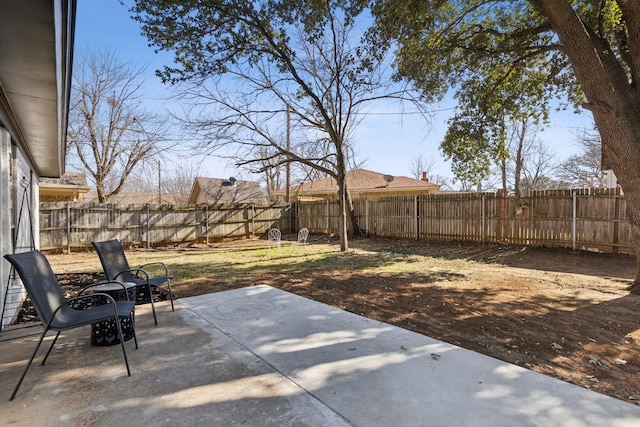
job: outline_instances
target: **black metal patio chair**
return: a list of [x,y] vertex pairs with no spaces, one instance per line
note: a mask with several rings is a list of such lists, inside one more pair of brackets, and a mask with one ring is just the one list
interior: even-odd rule
[[[104,283],[88,285],[80,290],[78,296],[66,299],[51,267],[45,256],[37,250],[16,254],[8,254],[4,256],[14,267],[22,281],[41,321],[46,326],[10,398],[13,400],[46,335],[49,330],[58,331],[41,364],[44,365],[62,331],[112,319],[117,326],[118,335],[121,344],[128,376],[131,374],[125,347],[123,334],[120,319],[128,319],[134,325],[134,315],[135,301],[124,300],[116,302],[110,295],[103,293],[94,293],[82,295],[85,291],[93,287]],[[110,303],[102,305],[93,304],[83,309],[78,308],[77,303],[83,300],[95,301],[96,295],[106,298]],[[138,346],[134,328],[133,334],[136,350]],[[119,283],[112,281],[108,283]]]
[[[168,268],[164,262],[155,262],[142,265],[141,267],[132,269],[127,261],[124,250],[120,242],[116,239],[112,240],[92,243],[97,252],[107,279],[135,283],[137,289],[136,294],[137,303],[150,302],[152,306],[152,311],[155,324],[157,326],[157,318],[152,290],[154,290],[165,283],[167,284],[170,302],[172,311],[174,311],[174,297],[171,288],[171,279]],[[144,269],[154,265],[159,266],[164,270],[164,274],[153,277]]]

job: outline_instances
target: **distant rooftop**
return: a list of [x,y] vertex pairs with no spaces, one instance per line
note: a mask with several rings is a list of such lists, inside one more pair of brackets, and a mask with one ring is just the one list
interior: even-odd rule
[[[431,194],[439,191],[439,186],[431,183],[427,179],[422,180],[401,176],[393,176],[371,171],[364,169],[356,169],[346,173],[347,186],[353,197],[378,197],[398,195],[423,194]],[[292,187],[290,191],[294,199],[325,198],[335,197],[339,189],[333,176]],[[282,198],[285,190],[281,189],[274,193]]]
[[59,178],[41,178],[39,183],[51,184],[70,185],[83,186],[87,186],[86,174],[71,172],[66,172]]
[[237,180],[232,178],[227,179],[196,177],[189,200],[189,204],[225,204],[248,203],[265,203],[269,201],[267,197],[257,182]]

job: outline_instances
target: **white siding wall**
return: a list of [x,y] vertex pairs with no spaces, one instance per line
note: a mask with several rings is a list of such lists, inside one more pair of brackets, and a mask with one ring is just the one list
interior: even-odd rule
[[[10,134],[4,129],[0,127],[0,249],[3,255],[8,253],[23,252],[38,246],[38,180],[26,159],[19,150],[14,154]],[[10,265],[6,260],[0,259],[0,276],[2,280],[0,284],[0,305],[2,309],[2,328],[9,324],[13,319],[25,296],[25,291],[20,282],[9,277],[12,272]],[[14,229],[18,225],[16,243],[14,248]]]
[[[10,167],[11,151],[10,136],[8,131],[0,126],[0,228],[0,250],[3,255],[11,252],[11,226]],[[7,287],[9,271],[10,270],[8,262],[3,259],[0,262],[0,278],[1,282],[0,295],[1,299],[0,303],[4,304]],[[7,318],[8,312],[2,317],[2,328],[9,321]]]

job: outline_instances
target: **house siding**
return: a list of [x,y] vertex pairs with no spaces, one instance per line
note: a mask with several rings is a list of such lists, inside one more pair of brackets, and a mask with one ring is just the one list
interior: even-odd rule
[[[0,222],[0,249],[2,254],[10,253],[12,245],[11,232],[11,202],[12,198],[10,194],[11,189],[10,182],[11,137],[8,131],[0,126]],[[9,275],[9,264],[2,259],[0,262],[0,275],[2,284],[0,288],[0,296],[4,303]],[[4,327],[9,320],[5,321],[5,316],[3,316],[1,326]]]
[[[27,251],[39,247],[39,207],[37,178],[23,153],[12,143],[8,131],[0,128],[0,169],[1,228],[0,245],[3,254]],[[2,279],[2,285],[0,293],[3,302],[2,321],[2,328],[11,322],[24,298],[25,291],[20,282],[10,277],[11,269],[8,263],[3,260],[0,264],[0,275]]]

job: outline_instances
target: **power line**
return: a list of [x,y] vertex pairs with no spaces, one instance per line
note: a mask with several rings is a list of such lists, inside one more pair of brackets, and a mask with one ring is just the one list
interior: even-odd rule
[[[410,111],[408,112],[379,112],[357,113],[354,114],[358,115],[374,115],[378,116],[387,115],[423,115],[426,113],[418,111]],[[451,111],[455,110],[456,107],[449,107],[451,108],[446,108],[428,111],[427,114],[432,113]]]

